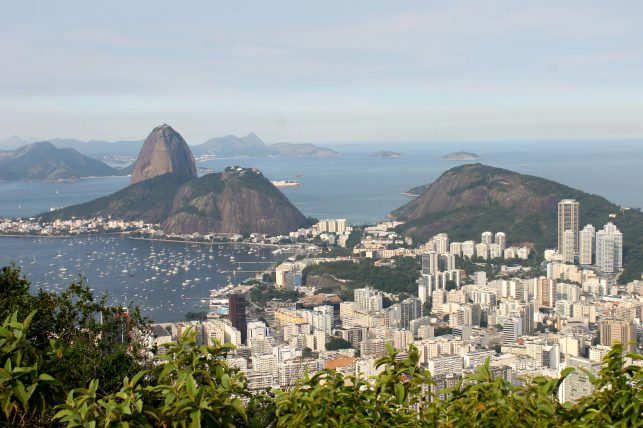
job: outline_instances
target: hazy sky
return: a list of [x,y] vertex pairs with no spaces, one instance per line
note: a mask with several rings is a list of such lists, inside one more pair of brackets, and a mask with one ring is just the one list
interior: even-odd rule
[[156,124],[171,123],[192,145],[214,136],[255,132],[266,141],[324,142],[478,140],[530,138],[643,137],[643,2],[639,1],[381,1],[183,1],[21,1],[4,2],[0,16],[0,140],[14,134],[41,139],[55,136],[88,139],[143,139]]

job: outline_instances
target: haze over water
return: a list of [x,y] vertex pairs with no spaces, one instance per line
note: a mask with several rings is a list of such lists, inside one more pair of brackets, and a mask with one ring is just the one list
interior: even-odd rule
[[[412,146],[397,148],[393,144],[380,147],[404,153],[402,158],[375,158],[367,156],[378,148],[366,152],[363,145],[353,147],[339,146],[335,148],[343,154],[337,158],[307,158],[261,157],[219,159],[197,164],[220,172],[227,166],[236,165],[259,168],[271,180],[294,179],[302,184],[298,187],[280,188],[304,214],[316,218],[346,218],[353,224],[372,223],[384,219],[389,212],[406,203],[410,199],[400,194],[410,188],[432,182],[443,172],[464,162],[443,161],[438,158],[452,150],[444,149],[450,145],[455,150],[461,150],[454,143],[443,148],[424,149]],[[481,157],[479,162],[553,180],[578,189],[603,196],[613,202],[626,207],[643,207],[643,192],[639,191],[643,180],[643,150],[634,146],[615,151],[610,144],[588,148],[585,143],[567,143],[557,146],[516,146],[498,144],[466,149],[477,152]],[[18,182],[0,183],[0,217],[28,217],[50,209],[83,202],[115,192],[129,184],[129,177],[108,177],[97,179],[89,179],[71,184]]]

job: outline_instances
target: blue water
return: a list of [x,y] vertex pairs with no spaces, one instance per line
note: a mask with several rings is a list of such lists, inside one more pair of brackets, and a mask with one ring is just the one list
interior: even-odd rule
[[225,287],[229,282],[238,283],[272,266],[277,258],[268,247],[260,248],[234,244],[206,245],[158,242],[130,239],[124,235],[103,235],[89,237],[67,238],[36,238],[0,236],[0,266],[6,266],[13,261],[22,267],[23,272],[31,282],[33,290],[59,291],[81,276],[85,278],[87,286],[93,289],[97,296],[107,295],[109,304],[126,305],[133,303],[141,308],[142,313],[157,322],[169,322],[183,319],[184,314],[190,311],[207,311],[209,306],[200,300],[209,296],[210,291]]
[[[424,149],[414,146],[380,145],[372,150],[394,150],[404,153],[403,158],[370,158],[361,145],[336,147],[344,156],[337,158],[243,158],[208,161],[199,165],[221,170],[228,166],[258,167],[271,180],[294,179],[300,181],[300,187],[289,187],[281,189],[305,215],[318,218],[346,218],[353,224],[372,223],[385,218],[389,212],[410,200],[399,193],[419,185],[432,182],[445,170],[463,163],[438,160],[440,155],[453,151],[466,150],[480,154],[483,163],[554,180],[585,191],[601,195],[623,206],[643,207],[643,147],[633,143],[621,145],[594,142],[590,144],[575,143],[547,144],[531,142],[512,145],[507,143],[466,146],[449,144]],[[112,303],[125,304],[131,301],[140,306],[144,314],[159,322],[180,320],[186,312],[205,309],[199,298],[208,296],[211,289],[254,276],[251,272],[239,272],[240,265],[245,270],[262,270],[276,258],[268,248],[249,253],[246,247],[214,247],[213,254],[206,248],[184,244],[134,241],[119,235],[87,238],[47,239],[0,237],[0,267],[14,261],[21,265],[35,288],[59,290],[79,275],[86,275],[88,283],[98,294],[106,293]],[[109,177],[64,184],[36,183],[0,183],[0,217],[28,217],[58,207],[79,203],[112,193],[128,185],[129,177]],[[189,271],[180,270],[176,275],[167,275],[169,260],[181,257],[195,261]],[[156,272],[149,261],[154,251],[158,267],[167,271]],[[255,263],[239,264],[229,261],[232,254],[238,260]],[[134,270],[133,277],[121,272],[131,266]],[[228,280],[232,269],[237,272]]]
[[[558,145],[530,142],[513,146],[508,143],[475,147],[433,147],[425,149],[411,146],[400,149],[389,147],[405,154],[400,158],[372,158],[364,151],[349,147],[340,158],[289,158],[269,157],[222,159],[205,162],[198,165],[221,170],[227,166],[236,165],[259,168],[270,180],[296,179],[302,184],[298,187],[290,187],[281,189],[305,215],[317,218],[339,217],[346,218],[353,224],[371,223],[385,218],[388,213],[409,200],[400,193],[412,187],[432,182],[444,171],[463,162],[441,161],[439,156],[453,150],[471,150],[481,155],[480,162],[554,180],[587,192],[601,195],[614,202],[627,207],[643,207],[643,149],[633,144],[615,150],[614,145],[593,143],[589,145],[567,143]],[[78,203],[109,194],[127,185],[129,177],[108,177],[67,184],[27,183],[0,183],[0,216],[27,217],[57,207]]]

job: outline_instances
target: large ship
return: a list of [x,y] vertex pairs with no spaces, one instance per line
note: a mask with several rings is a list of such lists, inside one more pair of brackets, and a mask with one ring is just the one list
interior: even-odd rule
[[274,181],[270,182],[277,187],[290,187],[299,186],[300,182],[292,180],[278,180]]

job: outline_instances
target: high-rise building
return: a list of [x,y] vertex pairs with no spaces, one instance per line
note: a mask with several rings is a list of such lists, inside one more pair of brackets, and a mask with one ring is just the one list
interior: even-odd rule
[[486,231],[481,234],[481,243],[483,243],[489,245],[493,243],[493,233],[489,231]]
[[436,253],[441,254],[445,253],[449,251],[449,238],[447,234],[445,233],[441,233],[433,237]]
[[228,297],[229,318],[233,327],[237,329],[241,334],[241,342],[246,345],[247,341],[247,332],[246,309],[246,301],[245,294],[229,294]]
[[418,287],[418,296],[423,306],[426,301],[431,299],[432,294],[435,280],[433,275],[421,275],[417,281]]
[[474,241],[470,240],[462,243],[462,256],[471,259],[475,256],[475,248],[476,244]]
[[578,240],[579,218],[579,204],[576,200],[570,199],[563,199],[558,204],[558,251],[563,254],[564,250],[564,245],[565,239],[564,235],[566,230],[571,230],[574,238],[573,250],[574,254],[578,254]]
[[618,230],[616,226],[609,222],[604,227],[604,228],[596,233],[596,265],[602,272],[609,273],[622,268],[622,258],[623,238],[622,233]]
[[410,326],[410,321],[414,320],[422,316],[421,312],[422,306],[419,298],[408,298],[400,302],[400,328],[409,330]]
[[450,242],[449,247],[449,252],[450,252],[456,256],[459,257],[463,256],[462,255],[462,243],[460,242]]
[[435,251],[428,251],[422,253],[422,274],[427,275],[431,275],[439,271],[439,253]]
[[591,224],[587,224],[579,233],[579,263],[582,265],[591,265],[593,262],[593,258],[595,238],[595,228]]
[[383,305],[383,297],[382,293],[373,289],[374,288],[367,287],[363,288],[354,290],[354,294],[355,310],[366,311],[378,311],[382,309]]
[[439,263],[438,263],[440,271],[450,271],[455,270],[456,266],[455,265],[455,255],[449,252],[446,252],[439,255]]
[[523,305],[520,309],[520,316],[522,320],[522,333],[525,335],[529,335],[533,334],[535,330],[534,313],[534,304],[530,302]]
[[577,253],[575,245],[577,235],[571,230],[565,230],[563,237],[563,248],[562,253],[564,261],[568,263],[574,263],[576,253]]
[[618,342],[624,344],[625,348],[628,352],[634,352],[636,349],[636,344],[627,344],[631,341],[636,342],[637,338],[637,330],[633,321],[629,320],[623,320],[612,318],[605,318],[599,322],[599,333],[600,345],[611,346]]
[[523,324],[523,320],[519,317],[507,317],[503,324],[502,336],[503,344],[508,345],[514,344],[519,337],[523,335],[522,328]]
[[501,249],[503,253],[506,247],[506,234],[503,232],[497,232],[495,235],[495,244],[496,244],[500,245]]
[[477,256],[486,260],[489,258],[489,245],[485,243],[480,243],[475,245],[475,251]]

